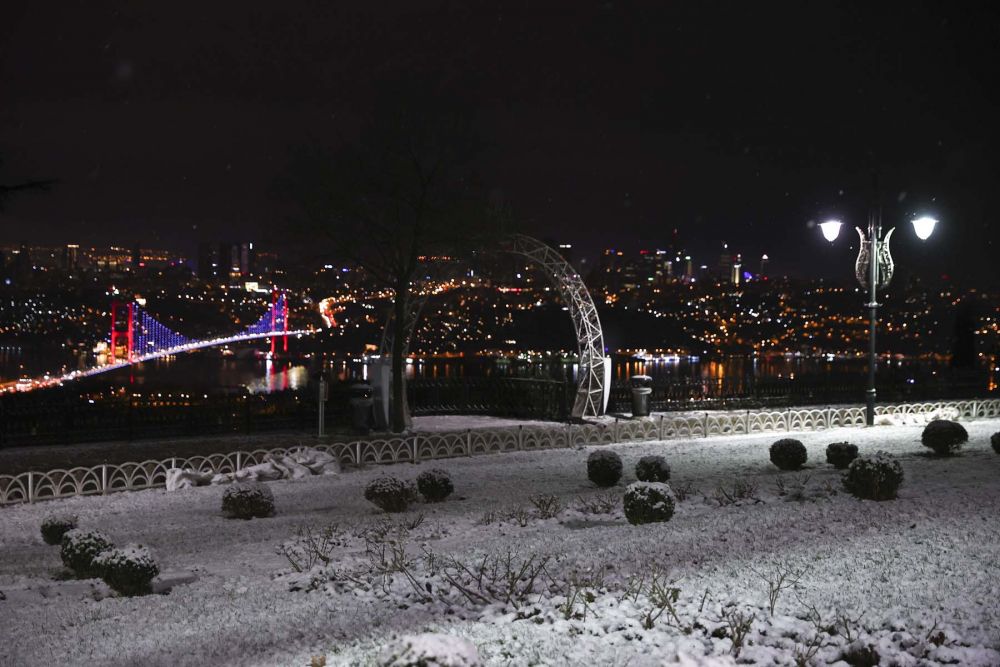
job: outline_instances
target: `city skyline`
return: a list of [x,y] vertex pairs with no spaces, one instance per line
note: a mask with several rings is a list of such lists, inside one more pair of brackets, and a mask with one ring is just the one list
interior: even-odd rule
[[[775,6],[716,9],[710,18],[679,7],[548,5],[525,22],[525,7],[493,9],[432,5],[417,12],[397,6],[331,8],[289,15],[249,2],[239,14],[204,6],[157,15],[154,11],[64,8],[56,17],[37,7],[18,7],[5,28],[5,95],[0,116],[12,131],[0,139],[1,183],[31,178],[60,179],[52,192],[22,196],[3,213],[0,241],[37,243],[60,234],[69,242],[105,244],[138,236],[151,247],[172,247],[193,256],[198,243],[234,235],[279,242],[292,211],[275,183],[293,173],[295,147],[316,144],[331,148],[385,99],[386,90],[449,97],[473,119],[483,148],[477,162],[486,186],[509,202],[523,226],[573,244],[592,259],[609,246],[633,252],[665,245],[675,227],[694,254],[709,254],[723,238],[749,256],[768,254],[776,271],[811,278],[849,276],[850,242],[828,247],[814,225],[832,216],[862,227],[874,202],[872,179],[878,171],[884,224],[902,226],[913,216],[930,213],[943,222],[927,245],[898,234],[897,259],[974,284],[996,283],[990,260],[998,245],[990,198],[998,183],[990,162],[998,147],[993,117],[995,41],[990,38],[991,15],[939,7],[883,6],[873,9],[835,3],[818,12]],[[198,14],[190,26],[175,17]],[[461,60],[440,43],[464,51]]]

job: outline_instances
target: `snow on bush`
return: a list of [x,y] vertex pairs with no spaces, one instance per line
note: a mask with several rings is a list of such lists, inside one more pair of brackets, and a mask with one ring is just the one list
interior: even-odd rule
[[132,596],[152,594],[152,581],[161,571],[152,553],[143,545],[131,544],[122,548],[112,548],[104,551],[94,558],[94,566],[101,570],[103,579],[110,587],[123,596]]
[[454,486],[450,475],[447,471],[440,469],[432,469],[420,473],[417,478],[417,487],[420,493],[427,502],[438,502],[442,501],[454,491]]
[[1000,454],[1000,432],[992,434],[990,441],[991,441],[991,445],[994,451],[998,454]]
[[393,513],[405,512],[418,498],[418,492],[416,486],[411,481],[404,481],[394,477],[383,475],[373,480],[365,487],[364,498],[386,512]]
[[805,447],[801,441],[795,439],[787,438],[776,441],[770,446],[770,459],[772,463],[782,470],[797,470],[803,466],[807,459],[807,452]]
[[114,546],[110,538],[97,530],[72,529],[64,534],[61,543],[61,558],[64,565],[72,570],[81,578],[89,578],[100,577],[101,571],[99,567],[95,565],[94,560],[98,555]]
[[629,522],[634,525],[669,521],[674,513],[676,502],[674,494],[669,485],[656,482],[635,482],[627,487],[623,501],[625,515]]
[[845,442],[839,442],[828,445],[826,452],[826,461],[838,469],[846,469],[858,456],[858,446]]
[[861,457],[852,462],[847,472],[844,476],[844,485],[848,492],[858,498],[879,501],[895,499],[902,484],[904,477],[902,466],[894,457],[883,451],[872,455]]
[[621,458],[617,453],[606,449],[601,449],[591,453],[588,458],[587,463],[588,478],[596,485],[603,488],[614,486],[622,478],[623,464]]
[[943,419],[931,422],[924,428],[921,438],[922,444],[931,449],[939,456],[949,456],[960,450],[962,445],[968,441],[968,434],[964,426],[956,422]]
[[661,456],[643,456],[638,462],[635,469],[636,476],[640,481],[647,482],[658,482],[663,483],[668,481],[670,476],[670,467],[666,462],[665,458]]
[[60,545],[63,537],[68,532],[76,528],[78,523],[77,516],[70,514],[56,514],[48,517],[42,522],[40,530],[45,543],[49,545]]
[[264,484],[239,482],[227,488],[223,494],[222,505],[223,514],[228,517],[246,520],[254,518],[264,518],[274,516],[275,510],[273,491]]
[[483,664],[474,645],[467,640],[450,635],[431,633],[412,636],[405,636],[394,642],[379,655],[376,663],[378,667],[482,667]]

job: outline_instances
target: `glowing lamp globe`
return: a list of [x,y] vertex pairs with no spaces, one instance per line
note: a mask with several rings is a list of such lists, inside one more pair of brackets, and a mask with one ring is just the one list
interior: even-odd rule
[[827,241],[832,242],[836,240],[839,235],[842,224],[840,221],[828,221],[819,225],[823,234]]
[[933,232],[935,226],[938,221],[933,218],[925,216],[912,221],[916,235],[922,240],[925,240],[929,238]]

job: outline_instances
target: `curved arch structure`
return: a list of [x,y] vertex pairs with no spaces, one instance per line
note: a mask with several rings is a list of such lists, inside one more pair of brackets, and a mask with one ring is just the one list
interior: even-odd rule
[[[596,307],[581,277],[558,252],[534,238],[518,234],[508,238],[504,244],[506,252],[526,258],[540,268],[559,291],[572,319],[577,339],[579,364],[577,392],[572,412],[574,418],[596,417],[605,414],[610,387],[610,360],[605,357],[603,334]],[[407,338],[403,346],[404,355],[408,354],[411,340],[422,309],[429,295],[410,293],[406,303],[406,323]],[[394,317],[391,313],[383,331],[380,353],[382,360],[390,357],[393,343],[392,324]],[[388,385],[387,379],[383,374],[380,384]]]

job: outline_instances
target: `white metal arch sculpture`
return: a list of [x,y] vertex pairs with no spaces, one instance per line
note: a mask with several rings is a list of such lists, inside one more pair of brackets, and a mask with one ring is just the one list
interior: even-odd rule
[[[569,310],[577,338],[579,363],[577,392],[572,412],[574,418],[596,417],[605,414],[610,388],[610,359],[605,356],[603,334],[596,307],[582,279],[572,266],[556,251],[537,239],[517,234],[506,239],[506,252],[524,257],[538,266],[557,289]],[[407,355],[416,325],[429,294],[411,294],[407,298],[405,311],[407,338],[403,346],[403,354]],[[392,313],[384,328],[380,351],[381,359],[388,359],[391,354],[393,340]],[[383,377],[375,383],[382,384],[387,378]]]

